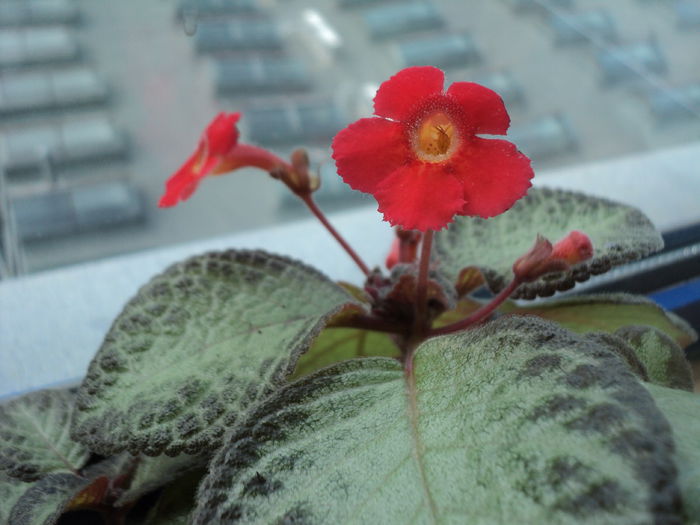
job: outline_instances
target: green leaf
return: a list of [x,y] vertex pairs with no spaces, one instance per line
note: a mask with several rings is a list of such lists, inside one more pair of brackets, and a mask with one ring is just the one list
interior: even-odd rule
[[620,329],[615,334],[623,339],[634,349],[635,353],[646,369],[650,382],[666,387],[686,390],[692,392],[694,385],[691,368],[685,357],[683,350],[669,337],[657,329],[646,326],[629,326]]
[[231,251],[197,256],[171,267],[142,288],[116,320],[91,364],[78,395],[78,411],[74,419],[73,436],[104,456],[126,449],[133,453],[178,455],[183,452],[193,454],[218,445],[226,428],[234,424],[246,409],[279,385],[293,368],[299,355],[306,350],[330,317],[354,303],[345,291],[313,269],[293,260],[257,251]]
[[11,401],[0,407],[0,470],[5,470],[7,474],[25,481],[36,480],[50,473],[69,472],[75,473],[84,465],[91,452],[83,445],[71,439],[69,432],[71,418],[74,411],[75,395],[67,390],[44,390],[31,393]]
[[463,333],[428,340],[417,350],[412,371],[405,372],[395,359],[373,358],[347,361],[318,372],[280,389],[255,409],[214,458],[199,491],[193,523],[423,523],[614,524],[678,522],[680,495],[674,473],[671,432],[649,394],[620,358],[604,347],[538,319],[509,317]]
[[499,312],[526,315],[535,315],[558,323],[568,329],[578,333],[601,331],[612,333],[623,327],[631,325],[645,325],[659,329],[673,339],[683,348],[687,346],[698,339],[698,335],[691,326],[672,312],[666,311],[654,302],[642,296],[620,293],[604,294],[586,295],[550,300],[544,303],[528,306],[519,306],[509,301],[499,308]]
[[614,202],[569,191],[540,188],[531,188],[527,196],[520,200],[507,212],[489,219],[458,217],[448,229],[437,233],[435,241],[437,257],[443,269],[455,282],[462,268],[474,265],[481,270],[491,290],[500,291],[513,277],[511,268],[516,259],[528,251],[539,233],[554,243],[573,230],[581,230],[591,238],[595,252],[593,258],[577,265],[569,271],[549,274],[534,282],[520,285],[515,297],[531,299],[537,296],[548,296],[559,290],[565,290],[574,286],[576,281],[584,281],[591,275],[604,273],[612,267],[641,258],[662,248],[663,240],[646,216],[636,209]]
[[0,523],[12,525],[50,525],[57,522],[64,512],[82,509],[102,509],[114,502],[114,494],[111,489],[116,487],[130,463],[121,456],[109,458],[83,469],[80,475],[66,472],[56,472],[47,474],[37,481],[23,482],[0,473]]
[[311,373],[326,366],[349,359],[357,357],[372,357],[376,356],[391,357],[398,357],[400,353],[398,348],[389,335],[384,333],[360,329],[344,328],[334,328],[330,327],[323,330],[307,353],[300,357],[295,371],[291,378],[295,379]]
[[184,454],[175,457],[161,456],[153,457],[139,456],[134,475],[128,487],[116,501],[115,506],[123,506],[135,502],[142,496],[167,484],[188,472],[201,468],[211,459],[206,456],[196,456]]
[[10,513],[15,504],[32,484],[11,477],[0,471],[0,524],[4,525],[9,523],[9,519]]
[[27,490],[11,509],[8,523],[12,525],[53,525],[61,515],[65,511],[76,494],[90,485],[92,481],[86,478],[76,476],[69,473],[51,473],[36,482],[29,484]]
[[676,461],[679,471],[679,482],[681,487],[686,513],[692,523],[700,523],[700,395],[667,388],[652,384],[646,384],[647,388],[671,425],[676,449],[675,453]]

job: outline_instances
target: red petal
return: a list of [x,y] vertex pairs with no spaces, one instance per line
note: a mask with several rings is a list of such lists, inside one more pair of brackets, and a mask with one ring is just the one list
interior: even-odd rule
[[384,214],[384,219],[394,225],[398,225],[404,228],[423,231],[440,229],[447,225],[464,206],[462,183],[454,176],[445,170],[443,165],[414,162],[410,165],[401,167],[389,175],[378,187],[375,196],[379,204],[379,211]]
[[401,124],[380,118],[365,118],[357,121],[339,132],[335,137],[332,144],[334,158],[338,172],[345,182],[355,189],[364,192],[373,193],[377,186],[387,175],[408,162],[411,156],[407,141]]
[[447,96],[457,102],[462,109],[466,125],[476,133],[505,135],[510,124],[510,120],[501,97],[495,92],[485,87],[475,83],[461,82],[455,82],[448,89]]
[[200,155],[200,150],[190,156],[187,160],[166,182],[166,189],[158,204],[159,207],[168,207],[176,205],[181,200],[186,200],[195,190],[201,178],[195,169],[195,167],[198,163]]
[[405,119],[428,97],[442,93],[444,82],[444,74],[440,69],[430,66],[417,66],[403,69],[382,84],[379,88],[374,99],[374,110],[376,115],[401,121]]
[[530,164],[530,159],[520,152],[512,143],[502,140],[474,138],[458,152],[453,165],[457,176],[461,179],[463,184],[465,205],[462,214],[487,218],[500,214],[508,209],[519,199],[524,196],[531,185],[530,181],[534,174]]
[[239,135],[236,125],[241,116],[240,113],[225,113],[221,112],[210,123],[207,127],[203,135],[202,140],[206,142],[208,155],[211,156],[223,155],[229,152],[237,143]]

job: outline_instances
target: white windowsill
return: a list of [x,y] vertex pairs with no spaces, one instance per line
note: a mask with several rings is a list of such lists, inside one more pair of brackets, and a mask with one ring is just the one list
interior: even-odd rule
[[[361,275],[352,262],[316,221],[310,219],[265,229],[94,262],[0,282],[0,399],[26,391],[76,380],[81,377],[110,325],[126,301],[152,276],[174,262],[205,251],[233,248],[258,248],[295,257],[314,265],[333,279],[360,283]],[[578,190],[631,204],[643,210],[662,231],[700,220],[700,142],[665,150],[539,174],[535,184]],[[372,208],[365,208],[331,215],[331,220],[370,265],[382,264],[392,238],[391,229]]]

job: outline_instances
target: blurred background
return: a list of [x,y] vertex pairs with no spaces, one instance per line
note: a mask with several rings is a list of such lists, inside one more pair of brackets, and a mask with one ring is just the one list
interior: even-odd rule
[[700,0],[184,0],[0,0],[0,278],[293,220],[306,212],[278,184],[261,172],[246,170],[204,182],[191,200],[164,211],[156,207],[166,179],[194,149],[202,129],[218,111],[242,111],[242,139],[286,155],[297,146],[307,147],[324,183],[318,201],[327,212],[374,203],[372,199],[353,192],[336,176],[328,151],[332,136],[350,122],[372,113],[372,99],[379,84],[404,66],[429,64],[445,69],[448,81],[476,81],[497,90],[504,99],[513,120],[509,138],[531,157],[539,178],[563,168],[694,143],[700,139]]

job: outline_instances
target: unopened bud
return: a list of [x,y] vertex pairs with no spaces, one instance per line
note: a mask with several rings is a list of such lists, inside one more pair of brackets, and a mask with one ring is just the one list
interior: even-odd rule
[[320,179],[313,177],[309,174],[309,158],[307,152],[303,149],[298,149],[293,151],[290,158],[292,170],[288,170],[281,174],[280,178],[296,195],[307,195],[318,189],[320,185]]
[[385,265],[388,269],[392,269],[399,261],[400,241],[398,237],[395,237],[393,241],[389,252],[387,256],[385,261]]
[[512,267],[513,272],[517,279],[523,282],[532,281],[547,273],[567,270],[572,266],[588,259],[593,256],[593,246],[588,236],[578,231],[573,231],[553,246],[551,242],[539,234],[537,239],[530,251],[518,259]]
[[591,258],[593,254],[593,246],[589,237],[585,234],[579,231],[574,230],[565,237],[559,241],[553,246],[552,257],[566,261],[569,265],[573,265]]

